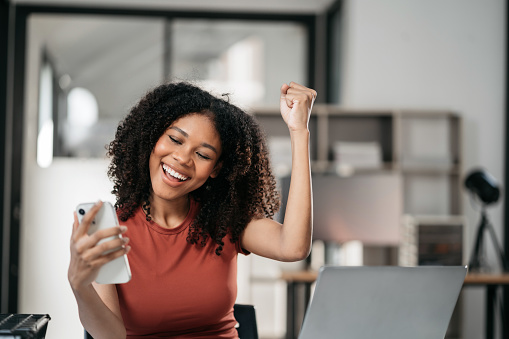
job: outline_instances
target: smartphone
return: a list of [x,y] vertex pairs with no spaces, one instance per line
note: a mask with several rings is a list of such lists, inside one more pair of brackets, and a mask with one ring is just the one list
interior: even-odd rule
[[[131,278],[131,272],[127,256],[125,254],[107,263],[100,268],[96,281],[98,284],[116,284],[127,283]],[[90,226],[88,233],[90,235],[99,230],[119,226],[116,212],[112,204],[108,202],[103,202],[103,205],[96,215]],[[96,203],[82,203],[77,206],[76,210],[79,222],[81,223],[84,216]],[[115,239],[115,237],[121,237],[121,235],[110,237],[101,240],[98,244],[107,241]]]

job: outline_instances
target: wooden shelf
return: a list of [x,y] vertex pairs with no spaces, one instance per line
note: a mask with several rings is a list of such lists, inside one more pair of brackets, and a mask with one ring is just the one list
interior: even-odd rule
[[[411,210],[405,210],[404,213],[428,214],[432,213],[426,205],[448,206],[448,214],[462,214],[462,149],[461,145],[462,133],[462,118],[451,110],[403,109],[356,109],[327,105],[315,105],[310,119],[312,172],[315,174],[347,176],[354,175],[381,174],[389,172],[400,174],[404,178],[405,206],[412,206]],[[335,142],[374,142],[380,145],[381,157],[380,168],[346,167],[340,172],[333,151]],[[278,107],[254,108],[253,114],[260,122],[268,137],[289,137],[288,128],[281,118]],[[444,214],[443,209],[437,209],[436,214]],[[416,199],[414,203],[407,199]],[[437,197],[443,201],[436,201]]]
[[457,165],[452,165],[447,167],[429,166],[406,166],[402,165],[401,170],[403,174],[414,175],[452,175],[456,176],[461,174],[460,171],[460,167]]

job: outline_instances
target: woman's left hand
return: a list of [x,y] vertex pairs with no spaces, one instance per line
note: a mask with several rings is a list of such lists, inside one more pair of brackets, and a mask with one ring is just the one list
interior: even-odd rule
[[291,81],[290,84],[283,84],[281,88],[280,107],[281,115],[291,131],[308,130],[309,119],[314,101],[317,95],[316,91]]

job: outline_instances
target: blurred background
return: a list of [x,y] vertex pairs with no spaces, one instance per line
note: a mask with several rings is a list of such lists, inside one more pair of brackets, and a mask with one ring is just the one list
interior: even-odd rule
[[[114,202],[107,174],[106,146],[113,138],[117,124],[144,93],[165,81],[184,80],[193,82],[219,95],[229,92],[231,101],[257,117],[265,130],[283,198],[289,183],[289,134],[278,113],[279,87],[291,80],[316,89],[319,94],[310,124],[315,206],[315,242],[310,259],[286,265],[252,255],[239,257],[238,302],[256,305],[260,338],[288,338],[288,282],[283,273],[317,269],[321,265],[378,265],[467,264],[479,221],[479,208],[470,200],[462,182],[470,168],[484,167],[504,186],[506,175],[506,72],[507,6],[504,0],[452,0],[444,2],[393,0],[287,0],[273,1],[221,0],[212,2],[203,0],[52,0],[1,0],[0,5],[0,78],[2,186],[2,246],[0,307],[2,313],[47,313],[51,315],[47,338],[81,337],[82,331],[75,301],[67,281],[72,212],[78,203],[101,199]],[[483,337],[485,322],[485,290],[481,287],[464,288],[447,337],[470,339]],[[503,193],[501,199],[487,210],[499,242],[507,245]],[[497,254],[490,242],[486,244],[486,272],[497,272]],[[304,306],[295,304],[297,318],[301,318]],[[503,338],[498,325],[495,336]]]

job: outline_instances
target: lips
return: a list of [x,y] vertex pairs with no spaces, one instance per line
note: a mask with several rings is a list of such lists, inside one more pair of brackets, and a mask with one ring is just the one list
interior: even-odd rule
[[185,181],[189,179],[189,177],[183,174],[176,171],[167,165],[163,163],[162,167],[164,171],[167,175],[177,179],[181,181]]

